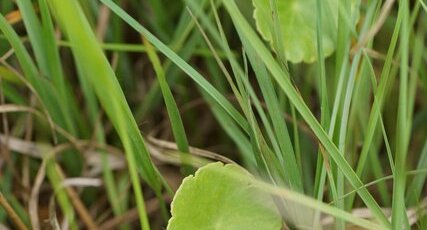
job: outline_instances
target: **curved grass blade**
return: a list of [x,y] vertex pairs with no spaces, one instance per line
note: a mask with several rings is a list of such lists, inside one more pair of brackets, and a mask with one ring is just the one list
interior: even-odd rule
[[189,153],[189,146],[184,127],[178,108],[174,99],[172,93],[166,80],[165,73],[161,64],[158,56],[150,42],[143,38],[143,42],[147,49],[147,53],[156,73],[157,78],[160,86],[167,109],[174,137],[177,144],[178,150],[182,153],[181,158],[183,166],[183,171],[188,171],[189,173],[189,168],[185,167],[185,165],[191,165],[191,162],[187,162],[191,159],[186,159],[185,153]]

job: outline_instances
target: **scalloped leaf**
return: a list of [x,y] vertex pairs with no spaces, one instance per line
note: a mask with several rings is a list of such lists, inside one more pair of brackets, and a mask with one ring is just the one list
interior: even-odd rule
[[268,194],[257,189],[253,185],[254,178],[245,169],[233,164],[223,164],[218,162],[209,164],[199,169],[194,176],[191,175],[185,178],[177,192],[171,205],[172,218],[169,221],[167,230],[212,229],[230,230],[251,229],[276,230],[281,229],[282,223],[281,218],[271,198]]
[[[277,3],[279,23],[282,36],[281,40],[285,49],[285,54],[288,60],[294,63],[298,63],[303,61],[309,63],[314,62],[317,58],[316,25],[317,16],[316,15],[316,0],[278,0]],[[323,0],[322,15],[322,34],[323,52],[326,58],[334,52],[335,48],[337,34],[338,6],[338,0]],[[272,34],[273,26],[272,14],[270,8],[270,0],[253,0],[254,10],[254,17],[256,21],[256,25],[263,38],[273,44]],[[352,0],[352,11],[357,10],[356,14],[358,19],[358,8],[360,0]]]

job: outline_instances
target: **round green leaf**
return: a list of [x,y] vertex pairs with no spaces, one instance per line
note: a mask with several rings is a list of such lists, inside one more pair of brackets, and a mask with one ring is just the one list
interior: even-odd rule
[[[285,54],[288,60],[294,63],[303,62],[314,62],[317,57],[316,24],[317,17],[316,12],[316,0],[277,0],[277,11],[282,37],[278,40],[282,42],[285,50]],[[323,53],[326,57],[334,52],[337,34],[338,6],[338,0],[322,0],[322,37]],[[255,8],[254,13],[254,17],[256,21],[257,28],[265,40],[273,44],[272,32],[273,30],[273,20],[272,11],[270,7],[270,0],[253,0],[253,4]],[[359,0],[352,0],[352,10],[358,9],[358,4]]]
[[253,177],[245,170],[237,165],[229,164],[225,165],[219,162],[209,164],[199,169],[194,176],[190,176],[186,177],[177,192],[171,205],[172,218],[169,221],[168,230],[214,229],[229,230],[252,229],[275,230],[281,229],[282,224],[281,219],[273,202],[271,196],[257,189],[253,185]]

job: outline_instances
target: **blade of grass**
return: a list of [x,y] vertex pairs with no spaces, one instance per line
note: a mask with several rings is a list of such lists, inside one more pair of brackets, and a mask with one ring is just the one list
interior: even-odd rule
[[[352,28],[346,23],[344,21],[349,19],[354,22],[354,16],[352,16],[351,4],[351,0],[338,1],[339,10],[340,8],[346,14],[339,13],[338,18],[337,46],[335,66],[337,77],[346,79],[347,86],[343,93],[341,100],[341,112],[339,116],[340,122],[336,124],[339,131],[337,134],[338,138],[337,146],[344,159],[346,158],[346,152],[345,145],[347,130],[347,123],[350,106],[350,102],[354,87],[355,73],[360,57],[360,52],[349,68],[349,58],[351,42],[350,32]],[[345,191],[345,182],[343,172],[337,169],[336,176],[337,195],[340,196],[344,195]],[[345,227],[343,221],[337,221],[336,224],[337,229],[344,229]],[[345,209],[344,200],[336,202],[337,207],[341,209]],[[349,74],[349,72],[353,72],[353,74]],[[347,78],[348,74],[351,76]],[[336,166],[333,163],[332,166]]]
[[[408,112],[408,117],[413,117],[412,113],[414,110],[414,100],[415,96],[414,94],[418,91],[413,87],[416,87],[418,78],[422,78],[422,75],[418,76],[418,71],[414,71],[420,69],[422,62],[422,54],[425,47],[424,42],[426,33],[425,29],[426,17],[425,13],[421,18],[420,23],[418,26],[418,33],[416,33],[413,49],[412,64],[410,74],[411,84],[409,92],[410,92],[410,102]],[[408,205],[416,204],[416,203],[421,196],[422,188],[425,182],[425,175],[417,175],[412,181],[410,185],[407,189],[406,200]],[[427,168],[427,140],[426,140],[419,156],[418,162],[416,167],[418,169]],[[413,123],[412,121],[410,126],[415,127],[415,118]],[[414,128],[412,128],[412,129],[414,133]]]
[[[321,33],[321,28],[323,27],[322,18],[322,9],[323,5],[321,0],[316,0],[316,34],[317,56],[318,61],[317,66],[319,75],[320,83],[318,88],[320,96],[321,104],[320,108],[321,114],[320,122],[322,126],[325,130],[329,128],[330,115],[330,111],[328,99],[327,81],[326,80],[325,59],[323,51],[323,37]],[[319,147],[317,154],[318,161],[316,171],[315,187],[314,194],[318,200],[322,200],[326,177],[320,174],[324,174],[325,168],[324,164],[327,164],[323,158]],[[316,219],[314,223],[317,223]],[[320,216],[317,217],[320,218]]]
[[12,221],[19,229],[24,230],[28,229],[27,227],[12,207],[5,197],[1,191],[0,194],[0,204],[7,213]]
[[[160,104],[161,100],[161,92],[159,84],[156,78],[149,90],[142,100],[141,104],[135,110],[135,116],[138,120],[142,120],[154,109]],[[191,58],[200,42],[200,37],[198,33],[193,33],[188,39],[188,43],[187,43],[178,49],[180,51],[177,51],[179,55],[183,60],[187,61]],[[175,65],[168,59],[167,59],[163,65],[164,70],[167,77],[168,83],[172,88],[177,82],[182,73],[181,69]]]
[[255,158],[255,154],[253,150],[250,142],[246,134],[239,127],[223,108],[215,102],[213,100],[208,94],[201,89],[201,93],[205,99],[209,104],[214,115],[221,126],[228,135],[233,139],[243,156],[243,161],[245,165],[250,168],[255,168],[256,162]]
[[[339,134],[339,138],[338,147],[341,153],[343,154],[347,151],[346,146],[348,127],[348,121],[350,112],[350,108],[352,100],[354,87],[355,87],[355,83],[357,71],[361,57],[361,52],[358,52],[355,57],[351,65],[350,75],[347,83],[347,87],[345,91],[345,96],[343,104]],[[345,184],[343,172],[339,171],[337,173],[337,195],[342,197],[345,193]],[[344,200],[337,202],[337,206],[345,211],[345,204]],[[338,228],[344,229],[344,223],[337,221]],[[343,155],[344,159],[347,156]]]
[[409,43],[410,28],[409,25],[409,7],[407,1],[399,1],[399,11],[402,15],[402,25],[400,29],[400,50],[401,54],[399,92],[398,109],[396,133],[395,172],[393,184],[392,220],[392,225],[394,229],[409,229],[409,225],[406,213],[405,197],[406,179],[406,158],[408,149],[410,130],[408,126],[408,77]]
[[[406,201],[410,204],[415,204],[415,203],[419,198],[422,194],[422,192],[427,176],[426,174],[421,174],[415,176],[409,186],[406,193]],[[427,140],[426,140],[423,148],[420,155],[417,166],[416,170],[421,170],[427,168]]]
[[[377,179],[363,185],[363,187],[367,188],[369,187],[385,181],[394,179],[394,176],[392,175],[389,175],[385,176],[378,178]],[[420,176],[422,177],[427,174],[427,170],[424,168],[422,169],[420,169],[408,171],[406,173],[407,176],[413,176],[415,177]],[[342,199],[349,196],[350,195],[356,193],[359,188],[357,188],[347,193],[342,197],[338,198],[341,199]]]
[[42,75],[44,76],[48,74],[48,65],[47,61],[45,57],[45,50],[43,46],[41,24],[33,8],[32,2],[30,1],[16,0],[17,4],[19,8],[24,23],[34,52],[37,63],[41,70]]
[[143,38],[143,42],[147,49],[147,53],[156,73],[157,79],[159,83],[164,99],[172,128],[173,134],[179,151],[183,153],[181,157],[183,167],[182,168],[184,174],[190,173],[192,171],[185,165],[191,165],[191,162],[188,162],[189,159],[186,159],[184,154],[189,152],[189,146],[184,127],[178,108],[174,99],[172,93],[166,80],[165,74],[162,66],[161,65],[160,60],[150,42]]
[[[368,157],[370,157],[370,161],[373,162],[373,167],[371,167],[374,174],[376,178],[383,176],[384,172],[380,163],[378,153],[380,145],[380,138],[373,137],[375,138],[372,144],[371,152]],[[377,82],[375,74],[374,68],[371,61],[366,52],[363,52],[364,58],[364,64],[366,64],[370,78],[371,85],[373,94],[374,94],[374,99],[377,94]],[[386,147],[387,155],[392,173],[394,172],[394,166],[392,154],[387,134],[385,128],[383,120],[382,115],[380,115],[379,120],[384,141]],[[384,205],[390,206],[391,198],[388,187],[385,183],[381,182],[378,186],[379,191]],[[354,197],[350,197],[348,205],[353,205]],[[367,118],[365,116],[361,122],[365,122]],[[364,129],[366,132],[366,125]]]
[[254,70],[266,104],[275,134],[275,136],[270,139],[273,139],[279,144],[283,158],[281,162],[282,167],[286,169],[286,173],[290,175],[285,177],[289,178],[287,183],[290,187],[293,190],[302,192],[303,190],[302,182],[300,172],[301,170],[296,163],[294,152],[291,146],[289,146],[290,142],[290,138],[283,118],[278,109],[278,100],[274,88],[267,71],[264,65],[260,62],[258,57],[255,56],[255,52],[251,49],[246,48],[248,55],[249,59]]
[[[77,228],[76,218],[75,213],[70,200],[69,199],[64,188],[61,184],[61,179],[58,173],[57,172],[55,160],[50,156],[46,159],[46,174],[53,188],[55,197],[57,199],[63,213],[63,214],[70,225],[70,229],[76,230]],[[46,154],[48,155],[52,155],[53,152]]]

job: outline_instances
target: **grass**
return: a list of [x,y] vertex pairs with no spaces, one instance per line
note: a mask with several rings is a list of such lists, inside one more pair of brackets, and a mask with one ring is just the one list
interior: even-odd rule
[[[331,222],[338,229],[346,229],[352,225],[380,229],[426,228],[425,191],[427,156],[427,109],[425,100],[427,81],[425,46],[427,12],[424,1],[360,1],[360,14],[352,14],[352,4],[359,1],[339,1],[335,52],[327,58],[323,53],[324,0],[314,2],[316,18],[316,62],[295,64],[287,61],[283,39],[284,33],[279,20],[280,0],[268,0],[272,19],[272,45],[261,39],[252,16],[253,5],[241,0],[164,1],[106,0],[95,1],[49,0],[17,1],[0,2],[0,102],[1,122],[0,227],[27,229],[42,229],[45,219],[70,229],[85,228],[158,229],[166,227],[169,216],[168,205],[182,178],[207,162],[230,159],[246,168],[260,179],[258,187],[277,197],[278,207],[290,216],[286,225],[297,228],[305,223],[299,205],[314,211],[313,225],[318,226],[327,220],[321,213],[337,218]],[[368,218],[357,216],[358,209],[368,213]],[[407,216],[416,209],[418,214]]]

